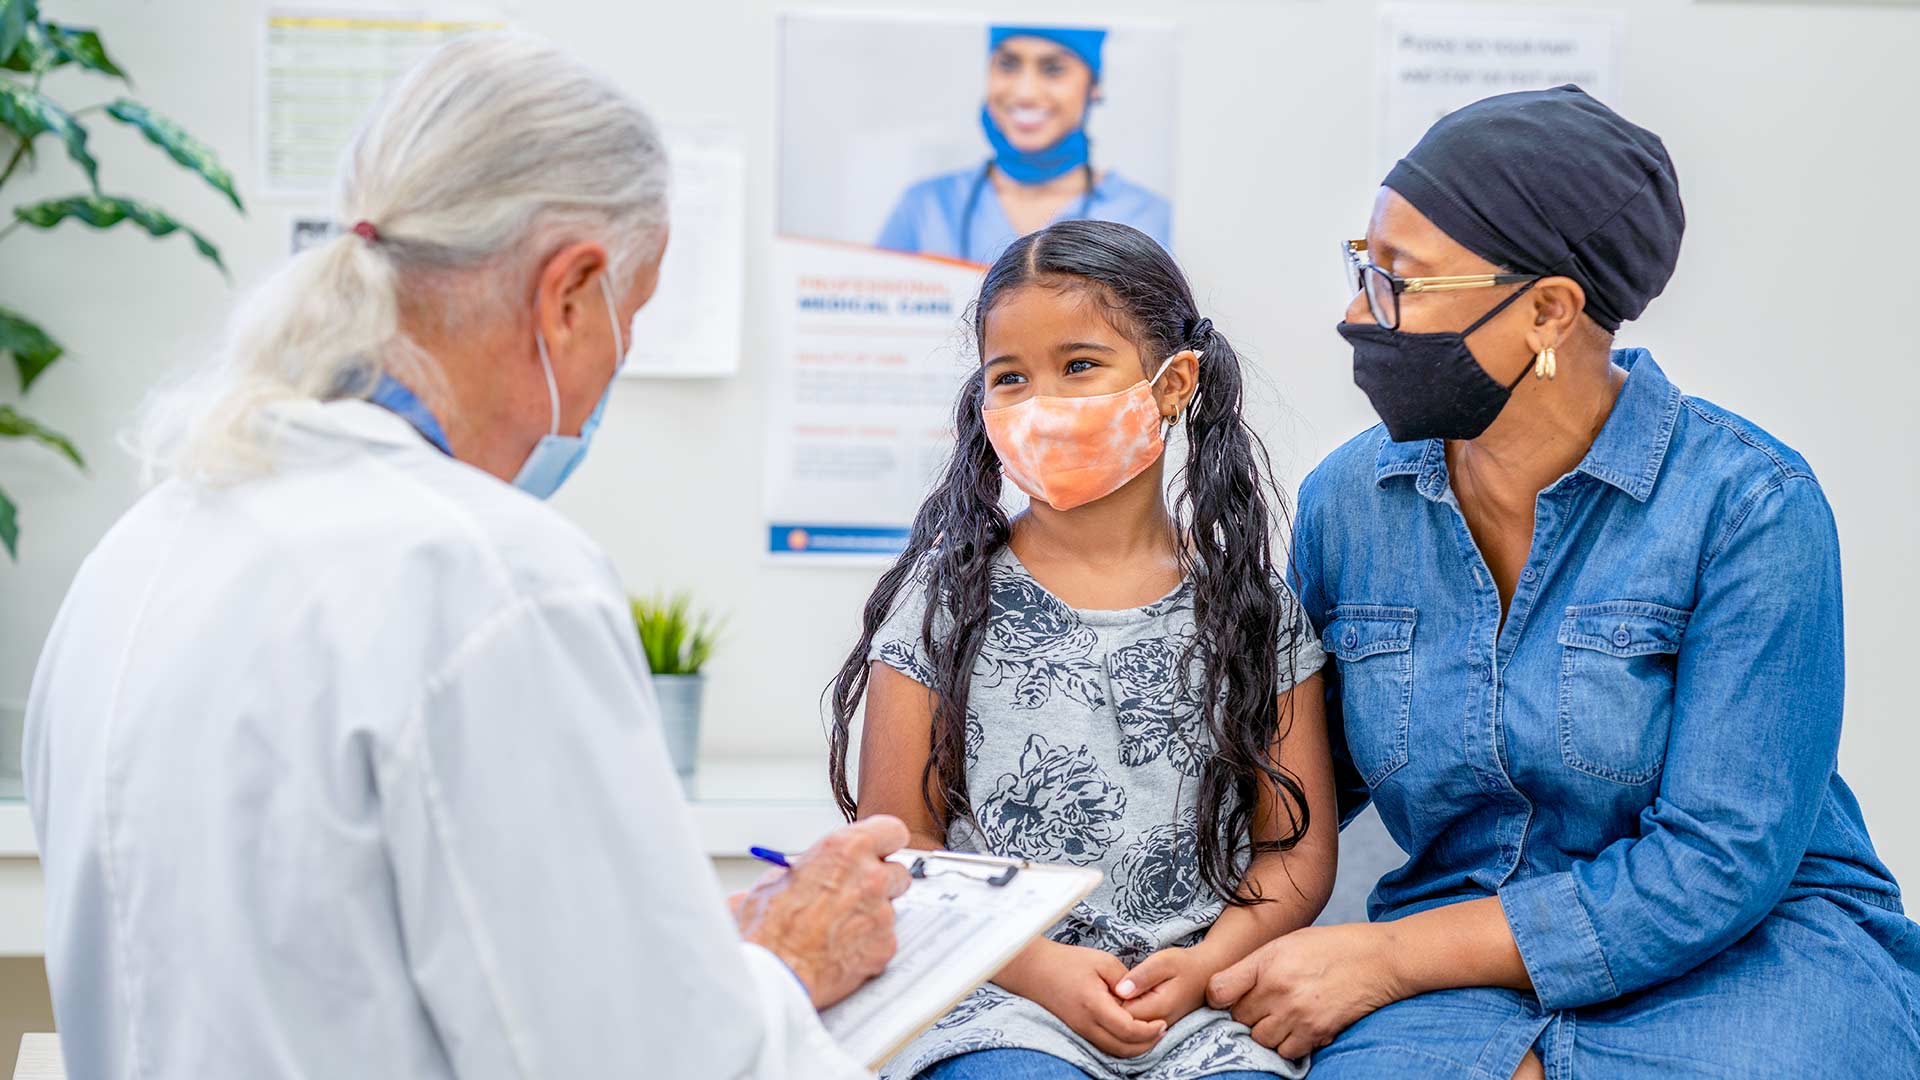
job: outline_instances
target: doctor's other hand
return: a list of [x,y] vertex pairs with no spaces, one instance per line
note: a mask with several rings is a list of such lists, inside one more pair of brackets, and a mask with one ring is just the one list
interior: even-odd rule
[[1331,1043],[1336,1036],[1367,1014],[1408,996],[1394,967],[1384,934],[1373,923],[1300,928],[1267,944],[1211,978],[1207,988],[1208,1002],[1249,1027],[1254,1040],[1289,1058],[1300,1058]]
[[807,988],[814,1007],[821,1010],[841,1000],[884,969],[896,950],[892,900],[906,891],[911,881],[907,869],[884,858],[906,844],[909,830],[897,817],[875,816],[834,832],[797,857],[790,870],[765,875],[749,890],[729,902],[743,939],[762,946],[784,961]]

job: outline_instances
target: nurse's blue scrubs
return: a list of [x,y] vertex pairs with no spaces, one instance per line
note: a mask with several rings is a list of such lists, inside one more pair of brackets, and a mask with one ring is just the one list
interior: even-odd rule
[[[906,190],[877,238],[878,247],[903,252],[935,255],[990,265],[1018,236],[997,197],[985,165],[925,179]],[[1162,197],[1109,169],[1089,194],[1071,202],[1054,220],[1083,219],[1111,221],[1137,228],[1171,251],[1170,205]]]

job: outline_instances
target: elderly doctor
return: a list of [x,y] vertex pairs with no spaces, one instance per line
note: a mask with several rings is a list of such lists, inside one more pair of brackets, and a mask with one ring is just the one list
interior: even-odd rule
[[155,413],[148,447],[173,474],[127,513],[84,564],[46,646],[31,693],[25,753],[48,898],[48,967],[70,1075],[78,1077],[833,1077],[866,1075],[831,1044],[815,1013],[881,970],[894,948],[890,899],[906,886],[905,871],[881,860],[907,838],[899,822],[863,823],[824,839],[786,874],[726,903],[702,854],[661,742],[649,680],[612,565],[587,537],[542,503],[584,454],[625,347],[621,332],[654,289],[666,234],[664,152],[648,117],[607,83],[543,44],[509,36],[452,43],[409,75],[357,135],[339,177],[338,205],[352,231],[295,259],[239,310],[221,363]]

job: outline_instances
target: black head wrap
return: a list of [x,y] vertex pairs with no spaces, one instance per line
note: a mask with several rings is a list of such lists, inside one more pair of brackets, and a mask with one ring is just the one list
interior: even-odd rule
[[1675,170],[1660,137],[1624,119],[1574,85],[1548,90],[1506,94],[1482,100],[1442,117],[1383,181],[1455,240],[1485,259],[1519,273],[1569,276],[1585,288],[1587,314],[1609,331],[1638,316],[1664,288],[1675,267],[1685,224]]

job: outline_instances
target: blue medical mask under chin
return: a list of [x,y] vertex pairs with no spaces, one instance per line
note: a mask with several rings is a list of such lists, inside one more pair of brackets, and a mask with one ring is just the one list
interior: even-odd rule
[[592,438],[598,427],[625,358],[626,352],[610,282],[604,273],[600,278],[616,346],[616,366],[614,375],[578,435],[559,434],[560,402],[556,380],[543,334],[536,327],[536,343],[549,391],[551,414],[550,431],[537,442],[513,480],[515,486],[541,499],[548,498],[561,487],[586,455]]
[[[1037,150],[1022,150],[1015,147],[993,118],[989,108],[983,104],[980,113],[982,127],[994,153],[994,164],[1011,179],[1021,184],[1041,184],[1088,164],[1090,151],[1090,143],[1083,123],[1051,145]],[[1089,98],[1088,109],[1093,104]]]

